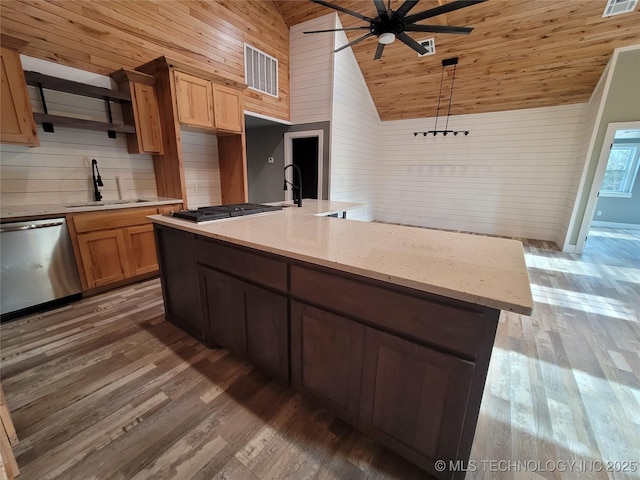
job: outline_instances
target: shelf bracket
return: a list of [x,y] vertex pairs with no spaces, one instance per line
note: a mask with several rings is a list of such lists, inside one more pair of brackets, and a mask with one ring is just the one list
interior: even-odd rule
[[[37,87],[39,91],[40,96],[43,110],[45,115],[48,114],[48,111],[46,102],[43,88],[42,83],[38,82]],[[42,125],[44,131],[48,133],[54,133],[54,127],[51,122],[43,122]]]
[[[112,113],[110,103],[109,97],[104,97],[107,113],[109,123],[113,123]],[[108,137],[111,138],[115,139],[116,137],[116,132],[113,130],[107,130]]]

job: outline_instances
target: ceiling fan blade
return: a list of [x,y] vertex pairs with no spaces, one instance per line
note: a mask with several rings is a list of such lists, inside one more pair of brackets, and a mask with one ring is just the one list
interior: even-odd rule
[[374,60],[377,60],[381,58],[385,45],[386,44],[378,43],[378,45],[375,53]]
[[360,27],[352,27],[337,29],[319,30],[302,32],[305,34],[322,33],[331,32],[342,31],[359,30],[363,29],[370,30],[370,26],[362,26]]
[[396,35],[398,39],[413,49],[417,52],[422,55],[429,53],[424,46],[423,46],[408,35],[403,32]]
[[470,34],[474,27],[458,27],[452,26],[430,25],[408,25],[405,27],[405,31],[416,32],[448,33],[449,34]]
[[388,19],[389,15],[387,10],[384,4],[384,0],[374,0],[374,2],[377,12],[378,16],[382,19]]
[[335,50],[334,49],[334,53],[338,52],[359,42],[365,39],[374,35],[375,34],[371,32],[367,34],[339,48]]
[[399,17],[400,18],[404,18],[407,13],[417,4],[419,0],[406,0],[398,10],[396,10],[395,15]]
[[415,14],[405,17],[406,23],[414,23],[422,20],[470,6],[487,1],[485,0],[456,0],[456,1]]
[[373,19],[369,17],[365,16],[361,14],[330,3],[322,0],[310,0],[313,2],[339,11],[356,17],[369,22],[373,21]]

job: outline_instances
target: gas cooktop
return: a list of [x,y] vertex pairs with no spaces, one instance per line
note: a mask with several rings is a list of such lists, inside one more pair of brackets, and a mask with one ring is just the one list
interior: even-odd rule
[[265,212],[282,210],[281,206],[266,205],[251,203],[243,203],[239,204],[232,204],[215,206],[201,207],[195,210],[185,210],[174,212],[170,216],[182,219],[189,220],[195,222],[200,222],[216,220],[240,216],[250,215]]

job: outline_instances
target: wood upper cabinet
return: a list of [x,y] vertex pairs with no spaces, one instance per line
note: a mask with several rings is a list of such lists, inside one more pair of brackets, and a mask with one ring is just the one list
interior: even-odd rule
[[211,128],[215,128],[215,124],[213,94],[213,87],[212,82],[180,71],[174,71],[175,91],[179,122],[185,125]]
[[130,92],[131,98],[131,103],[123,103],[123,114],[126,124],[135,124],[136,134],[127,134],[128,149],[129,153],[140,153],[163,154],[163,140],[158,103],[154,86],[156,79],[152,76],[133,71],[121,69],[111,75],[118,84],[120,89]]
[[[0,133],[0,143],[24,144],[31,146],[39,146],[39,141],[23,70],[18,51],[3,47],[0,48],[1,89],[0,102],[1,106]],[[5,36],[1,37],[4,45]]]
[[214,129],[218,131],[238,133],[242,132],[243,113],[242,102],[242,91],[214,83],[209,80],[179,71],[174,70],[174,76],[178,117],[180,123],[186,125]]
[[217,129],[238,133],[242,132],[243,115],[242,98],[242,93],[235,89],[221,85],[213,84],[215,125]]

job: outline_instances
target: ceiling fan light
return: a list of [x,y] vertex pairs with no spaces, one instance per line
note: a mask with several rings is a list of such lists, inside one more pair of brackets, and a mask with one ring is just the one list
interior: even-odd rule
[[385,45],[393,43],[395,39],[395,34],[388,32],[384,33],[383,33],[378,36],[378,42]]

